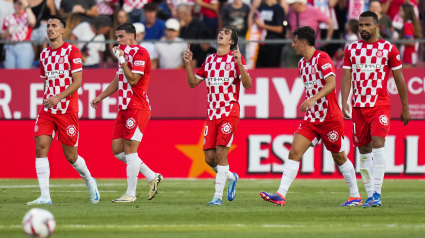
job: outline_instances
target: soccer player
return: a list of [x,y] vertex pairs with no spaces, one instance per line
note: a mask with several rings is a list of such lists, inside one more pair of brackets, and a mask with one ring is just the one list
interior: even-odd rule
[[305,88],[306,99],[301,105],[300,110],[305,112],[305,116],[299,127],[296,131],[288,158],[285,164],[280,186],[277,193],[273,193],[261,192],[260,195],[265,201],[269,201],[281,206],[285,205],[287,191],[298,173],[301,158],[310,146],[315,145],[321,139],[326,147],[332,154],[333,158],[349,187],[350,193],[349,199],[340,206],[356,206],[361,204],[362,200],[358,191],[355,170],[351,161],[347,159],[344,149],[343,143],[344,135],[344,124],[342,114],[337,102],[336,94],[335,69],[332,60],[327,53],[315,49],[315,31],[309,26],[304,27],[298,28],[294,31],[292,47],[296,50],[297,54],[304,56],[298,63],[300,75],[303,80]]
[[55,136],[61,142],[64,155],[68,161],[80,175],[84,179],[89,192],[90,200],[94,204],[99,202],[100,197],[96,181],[91,175],[87,167],[84,159],[78,155],[79,124],[78,113],[78,88],[80,88],[82,81],[82,61],[79,49],[63,41],[62,36],[65,31],[66,24],[64,19],[61,16],[51,15],[47,23],[47,35],[51,45],[40,53],[40,75],[44,80],[44,95],[43,106],[39,112],[35,125],[34,132],[34,138],[36,142],[36,170],[41,192],[41,196],[37,199],[27,203],[29,205],[52,204],[49,189],[49,181],[50,171],[48,158],[47,158],[50,146]]
[[233,140],[239,122],[240,108],[238,101],[241,81],[244,88],[251,88],[252,80],[248,73],[246,63],[237,46],[238,36],[235,30],[230,27],[225,27],[219,31],[217,39],[217,53],[208,56],[196,74],[193,71],[191,62],[193,56],[189,45],[184,56],[183,56],[186,69],[188,83],[191,88],[197,87],[202,81],[206,82],[208,97],[207,117],[204,134],[204,143],[203,147],[206,163],[212,167],[217,173],[215,187],[216,191],[212,200],[208,205],[222,205],[223,190],[225,185],[226,179],[228,180],[228,188],[227,193],[229,201],[233,201],[236,195],[236,184],[238,180],[238,175],[229,171],[228,156],[228,152]]
[[381,206],[381,191],[385,170],[385,162],[386,158],[385,149],[385,139],[388,134],[390,125],[390,99],[387,90],[387,81],[391,68],[401,101],[402,105],[401,121],[406,125],[410,122],[410,114],[408,106],[407,92],[402,72],[402,65],[399,52],[395,46],[389,42],[378,38],[376,33],[379,28],[377,15],[372,12],[368,11],[360,14],[359,26],[360,33],[362,40],[354,42],[348,45],[345,50],[343,76],[341,87],[342,103],[342,110],[344,117],[350,118],[350,107],[347,102],[352,84],[353,88],[352,106],[353,138],[354,146],[358,147],[360,154],[360,171],[366,190],[368,198],[362,206],[367,207],[374,207]]
[[135,39],[136,33],[135,27],[129,23],[125,23],[117,27],[116,31],[116,35],[119,46],[113,48],[114,54],[118,60],[118,69],[114,79],[108,87],[97,97],[91,101],[91,105],[94,109],[105,98],[119,90],[119,111],[115,123],[113,132],[112,149],[115,157],[127,164],[127,179],[128,185],[127,192],[121,197],[112,201],[117,203],[126,202],[136,202],[136,195],[135,195],[139,171],[147,178],[149,190],[148,199],[151,200],[157,193],[159,184],[163,180],[163,176],[158,173],[154,173],[139,157],[137,151],[151,113],[147,92],[147,87],[149,82],[151,66],[150,57],[146,49],[138,45]]

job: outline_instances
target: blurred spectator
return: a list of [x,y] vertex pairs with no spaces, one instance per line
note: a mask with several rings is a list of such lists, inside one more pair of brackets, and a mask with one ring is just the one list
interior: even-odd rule
[[111,21],[113,20],[114,11],[119,8],[119,1],[117,0],[96,0],[96,5],[98,10],[98,14],[100,15],[104,15],[110,17]]
[[[280,39],[284,38],[284,28],[283,23],[285,18],[285,14],[283,9],[281,5],[275,0],[264,0],[262,4],[257,9],[261,17],[254,20],[258,28],[262,29],[267,31],[266,40],[273,39]],[[284,44],[260,44],[256,66],[260,68],[261,67],[280,67],[282,49]]]
[[192,13],[192,12],[194,4],[194,0],[168,0],[166,1],[168,6],[172,14],[170,15],[175,18],[176,17],[178,17],[177,13],[177,9],[179,5],[183,4],[189,6],[189,11],[191,15]]
[[372,0],[369,5],[369,10],[377,14],[378,18],[379,29],[377,33],[379,38],[387,39],[391,39],[392,35],[392,33],[394,30],[391,19],[387,15],[382,13],[382,5],[380,0]]
[[211,32],[211,36],[215,36],[217,32],[218,24],[218,17],[219,5],[217,0],[195,0],[195,3],[201,6],[201,10],[200,13],[202,14],[203,18],[203,22],[205,25],[210,31]]
[[390,0],[385,2],[385,0],[384,0],[385,4],[383,4],[384,13],[387,8],[388,8],[388,15],[392,20],[392,24],[395,30],[396,30],[393,35],[393,38],[398,38],[398,34],[400,34],[402,30],[404,23],[403,18],[399,15],[399,10],[404,3],[412,5],[414,9],[414,12],[417,18],[419,17],[419,12],[418,7],[415,0]]
[[146,35],[145,38],[147,40],[159,40],[162,36],[163,38],[164,34],[165,24],[163,20],[159,19],[157,19],[157,7],[154,3],[149,3],[145,5],[144,9],[144,13],[146,21],[144,22]]
[[243,0],[235,0],[230,4],[228,4],[222,9],[220,14],[223,21],[223,25],[225,26],[229,26],[233,27],[238,34],[238,38],[244,39],[246,35],[248,28],[248,21],[247,23],[249,13],[250,11],[250,7],[246,4],[241,1]]
[[131,23],[139,22],[143,22],[147,19],[145,19],[144,10],[145,5],[151,2],[153,0],[123,0],[123,8],[125,12],[129,15],[129,18]]
[[[299,27],[308,26],[312,27],[316,32],[316,39],[320,39],[319,23],[328,23],[329,27],[327,34],[326,39],[331,39],[333,32],[333,23],[332,19],[328,17],[318,9],[310,5],[307,5],[307,0],[287,0],[287,3],[291,5],[288,14],[288,21],[291,31],[293,31]],[[302,56],[297,55],[295,51],[292,47],[287,47],[285,58],[285,66],[294,68],[298,67],[298,63]],[[316,48],[320,45],[316,44]]]
[[[127,13],[124,10],[120,9],[115,11],[113,19],[113,27],[110,31],[109,34],[108,39],[112,40],[116,40],[116,36],[115,34],[117,27],[125,23],[128,23],[129,21],[129,17]],[[114,44],[110,43],[109,45],[108,43],[108,50],[107,57],[111,59],[111,60],[115,60],[112,50],[114,46],[116,46],[119,44]]]
[[[2,33],[3,23],[3,21],[6,16],[14,13],[13,0],[0,0],[0,34]],[[5,57],[5,55],[4,44],[0,44],[0,63],[4,61]]]
[[165,37],[161,38],[161,42],[156,43],[156,49],[158,53],[159,68],[164,69],[183,69],[184,67],[183,56],[188,46],[182,39],[178,37],[180,25],[177,19],[168,19],[165,24]]
[[63,39],[66,40],[70,39],[71,35],[72,35],[72,31],[77,25],[81,23],[81,18],[78,13],[71,13],[66,20],[66,26],[65,32],[63,35]]
[[[413,6],[410,4],[404,4],[400,7],[399,14],[403,19],[404,23],[403,30],[400,35],[400,39],[404,39],[409,40],[418,39],[422,38],[422,32],[420,24],[415,14]],[[413,41],[412,43],[404,43],[401,52],[403,52],[402,61],[403,67],[408,68],[412,68],[418,61],[418,57],[417,53],[419,44]]]
[[[347,33],[345,39],[348,41],[353,42],[351,41],[356,41],[360,38],[358,37],[359,33],[359,21],[354,19],[350,19],[348,22],[347,27],[346,26]],[[345,44],[348,45],[348,44],[349,43]]]
[[139,23],[133,23],[134,26],[136,30],[136,40],[137,42],[141,42],[140,45],[141,46],[147,50],[149,54],[151,62],[151,69],[157,69],[158,67],[158,54],[156,51],[155,44],[151,42],[142,42],[145,36],[145,28],[143,24]]
[[157,18],[162,20],[165,21],[172,17],[172,13],[170,10],[168,5],[165,0],[152,0],[152,4],[153,3],[157,5]]
[[[1,39],[5,39],[9,41],[25,41],[30,40],[32,28],[36,23],[36,18],[28,4],[27,0],[14,0],[13,5],[15,13],[6,16],[3,21],[2,33],[1,34]],[[6,58],[4,64],[5,68],[10,69],[18,68],[25,69],[31,68],[34,57],[34,52],[31,43],[27,42],[26,43],[14,44],[7,44],[4,46],[6,53]]]
[[[47,39],[47,20],[50,15],[56,15],[56,9],[53,0],[28,0],[29,5],[36,18],[36,24],[33,28],[31,36],[31,41],[43,41]],[[47,47],[47,43],[39,42],[33,42],[33,48],[35,56],[34,60],[38,63],[39,55],[43,49]]]
[[201,21],[196,18],[193,18],[191,12],[191,7],[188,5],[184,4],[180,4],[177,9],[177,15],[180,22],[180,26],[181,28],[180,33],[180,37],[184,39],[199,39],[204,35],[206,31],[209,31],[206,27]]
[[88,21],[92,18],[98,16],[98,12],[95,0],[62,0],[60,5],[59,14],[61,16],[66,19],[71,13],[78,13],[83,21]]
[[[252,3],[249,15],[248,16],[248,28],[250,28],[254,22],[253,19],[255,18],[254,15],[257,11],[258,8],[261,4],[263,0],[253,0]],[[289,5],[286,0],[278,0],[278,1],[284,10],[286,16],[288,13],[289,9]],[[231,0],[227,2],[230,4],[233,0]],[[249,4],[243,0],[244,3]]]
[[78,45],[74,42],[73,45],[79,48],[81,53],[81,57],[83,61],[83,66],[87,68],[99,68],[100,58],[100,54],[105,51],[105,43],[97,43],[91,41],[105,41],[104,34],[108,34],[110,30],[111,24],[110,19],[106,16],[100,16],[94,19],[89,23],[87,22],[83,22],[76,26],[72,31],[71,40],[85,41],[87,42],[79,42]]
[[[191,45],[190,49],[193,53],[192,68],[200,68],[207,57],[212,54],[217,53],[217,49],[211,46],[211,44],[207,43],[202,43],[198,45]],[[201,37],[201,39],[210,39],[210,33],[206,30]]]

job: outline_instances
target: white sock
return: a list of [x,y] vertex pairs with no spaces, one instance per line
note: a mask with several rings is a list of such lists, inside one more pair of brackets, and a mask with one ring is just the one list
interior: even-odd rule
[[[235,177],[233,173],[230,171],[227,173],[227,179],[229,182],[233,182],[235,181]],[[214,171],[217,173],[217,165],[216,167],[212,167],[210,166],[213,170]]]
[[224,187],[225,187],[225,183],[227,178],[227,174],[229,173],[229,165],[225,166],[222,166],[218,165],[217,167],[217,171],[215,187],[216,193],[215,191],[214,198],[218,198],[222,199]]
[[350,197],[359,198],[360,196],[357,184],[355,170],[353,165],[351,161],[347,159],[347,160],[343,165],[339,166],[340,171],[343,175],[346,182],[349,187],[350,191]]
[[386,158],[385,147],[380,147],[382,148],[374,148],[372,149],[373,157],[373,171],[374,185],[374,189],[377,193],[381,194],[381,190],[383,182],[385,171]]
[[301,162],[292,160],[289,159],[284,165],[284,169],[281,181],[280,186],[277,192],[278,193],[284,197],[286,197],[287,192],[291,184],[295,178],[298,172],[300,163]]
[[373,155],[372,153],[368,153],[366,154],[360,154],[360,171],[362,178],[367,194],[368,198],[373,196],[374,191],[374,182],[372,178],[373,178],[373,163],[372,159]]
[[140,160],[141,162],[141,164],[139,168],[139,172],[143,174],[145,176],[148,181],[153,181],[151,180],[155,179],[155,172],[152,171],[144,162]]
[[49,162],[47,157],[43,157],[45,158],[36,158],[36,170],[40,188],[41,192],[41,196],[50,199],[49,186],[49,181],[50,173]]
[[72,165],[74,168],[80,175],[85,181],[86,185],[87,186],[91,185],[94,181],[86,165],[85,161],[82,157],[78,155],[77,161],[73,164]]
[[128,183],[127,194],[135,198],[135,194],[137,185],[139,170],[141,164],[141,160],[139,158],[137,153],[131,153],[133,154],[129,154],[125,155],[127,163],[127,181]]
[[125,156],[125,154],[126,153],[122,152],[113,156],[115,156],[115,157],[125,163],[127,163]]

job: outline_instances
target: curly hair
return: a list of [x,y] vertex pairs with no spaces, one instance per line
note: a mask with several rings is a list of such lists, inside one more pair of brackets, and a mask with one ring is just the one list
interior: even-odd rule
[[306,26],[298,28],[293,32],[293,38],[297,37],[299,41],[305,41],[307,42],[309,46],[314,46],[315,44],[316,37],[315,32],[310,26]]

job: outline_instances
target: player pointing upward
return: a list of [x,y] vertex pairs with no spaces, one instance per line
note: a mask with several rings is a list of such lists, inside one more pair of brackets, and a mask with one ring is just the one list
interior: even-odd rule
[[[226,179],[228,180],[228,200],[231,201],[235,198],[236,192],[236,184],[238,180],[238,174],[229,172],[229,167],[227,155],[237,128],[239,121],[240,108],[238,103],[239,97],[239,91],[241,81],[244,88],[251,88],[252,80],[247,71],[245,61],[243,57],[240,53],[237,45],[238,37],[236,31],[230,27],[225,27],[219,31],[217,39],[217,53],[208,56],[201,67],[195,75],[191,66],[192,54],[189,46],[185,53],[184,58],[189,86],[193,88],[203,81],[206,82],[208,97],[207,119],[204,134],[204,143],[203,147],[206,163],[209,165],[217,172],[215,188],[216,191],[213,199],[208,205],[222,205],[223,190],[225,185]],[[236,48],[235,51],[230,50]]]
[[410,120],[410,114],[408,106],[407,92],[402,72],[402,65],[399,52],[395,46],[389,42],[378,38],[376,32],[379,28],[377,15],[369,11],[360,14],[359,24],[362,40],[349,44],[345,50],[343,77],[341,86],[342,104],[342,110],[345,118],[350,118],[350,107],[347,102],[352,83],[353,89],[353,95],[352,99],[353,107],[352,115],[353,127],[353,136],[354,146],[358,147],[360,154],[360,169],[363,181],[367,192],[368,198],[363,206],[367,207],[374,206],[381,206],[381,191],[385,170],[385,139],[388,134],[390,125],[390,99],[387,90],[387,81],[391,68],[402,104],[401,120],[406,126]]

